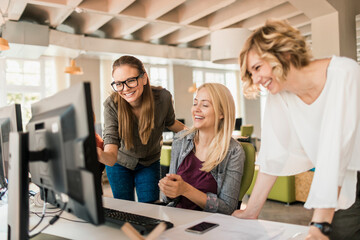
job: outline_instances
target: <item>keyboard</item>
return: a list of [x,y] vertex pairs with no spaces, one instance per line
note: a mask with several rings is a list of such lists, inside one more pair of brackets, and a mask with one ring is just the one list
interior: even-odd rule
[[113,223],[120,226],[121,226],[127,222],[129,223],[143,235],[146,234],[150,233],[159,223],[163,222],[166,224],[166,228],[168,229],[173,227],[173,224],[170,222],[162,220],[144,216],[121,211],[107,208],[104,208],[105,221]]

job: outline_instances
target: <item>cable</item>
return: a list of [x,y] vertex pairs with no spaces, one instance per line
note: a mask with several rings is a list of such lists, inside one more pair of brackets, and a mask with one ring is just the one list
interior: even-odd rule
[[9,188],[4,188],[5,190],[4,191],[0,193],[0,201],[2,198],[6,193],[8,189]]
[[60,213],[59,214],[54,216],[45,227],[44,227],[37,233],[29,236],[29,238],[33,238],[41,233],[48,227],[51,225],[52,225],[58,220],[65,209],[67,204],[67,202],[65,202],[63,207]]
[[43,191],[43,196],[44,194],[43,199],[44,199],[43,204],[43,208],[42,215],[40,220],[33,228],[28,231],[31,232],[38,227],[43,220],[45,216],[46,210],[46,205],[47,191]]
[[[88,221],[76,220],[71,219],[63,217],[60,217],[60,219],[63,219],[67,221],[79,223],[89,223]],[[31,212],[31,214],[35,214],[36,216],[40,218],[41,216],[39,213],[35,212]],[[54,215],[45,215],[45,218],[52,217],[56,216]],[[61,211],[60,209],[59,211]]]

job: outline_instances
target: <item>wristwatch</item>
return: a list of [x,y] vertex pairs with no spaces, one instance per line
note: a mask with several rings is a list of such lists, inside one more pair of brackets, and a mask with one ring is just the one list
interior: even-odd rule
[[320,229],[320,230],[324,235],[329,236],[332,231],[332,225],[330,223],[326,222],[322,222],[318,223],[316,222],[312,222],[311,221],[310,226],[314,226]]

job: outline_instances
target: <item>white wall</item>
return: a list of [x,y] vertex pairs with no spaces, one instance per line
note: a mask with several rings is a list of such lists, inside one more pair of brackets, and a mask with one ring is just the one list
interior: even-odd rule
[[191,110],[193,99],[193,94],[187,91],[190,86],[192,86],[193,81],[193,77],[192,72],[193,68],[188,66],[177,65],[173,65],[174,90],[174,96],[173,96],[175,103],[175,112],[176,118],[181,118],[185,119],[185,125],[189,127],[193,125],[191,114]]
[[100,107],[101,103],[100,94],[100,60],[96,59],[84,58],[77,58],[76,61],[76,65],[82,67],[84,74],[82,75],[70,75],[70,86],[71,86],[78,83],[86,81],[91,83],[91,90],[93,109],[94,112],[98,122],[100,118]]

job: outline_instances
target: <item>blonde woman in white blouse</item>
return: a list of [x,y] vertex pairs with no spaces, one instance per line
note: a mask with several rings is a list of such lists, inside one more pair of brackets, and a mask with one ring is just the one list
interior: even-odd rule
[[299,32],[284,21],[268,21],[264,26],[256,30],[249,38],[245,44],[240,55],[240,65],[245,97],[254,97],[258,95],[260,85],[267,89],[269,93],[266,104],[262,134],[262,145],[258,156],[257,163],[260,167],[260,171],[246,209],[234,211],[233,216],[241,218],[257,218],[270,190],[278,176],[292,175],[303,172],[315,167],[315,172],[309,195],[305,204],[305,208],[315,208],[308,234],[306,239],[360,239],[360,205],[359,194],[356,190],[360,165],[360,66],[354,61],[347,58],[333,56],[325,59],[313,60],[304,39]]

